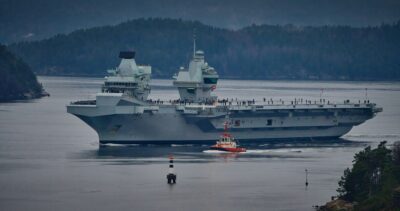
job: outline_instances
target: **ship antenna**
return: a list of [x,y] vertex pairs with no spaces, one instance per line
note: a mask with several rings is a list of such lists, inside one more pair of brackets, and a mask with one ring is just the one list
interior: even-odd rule
[[194,29],[193,34],[193,58],[195,56],[196,48],[196,29]]

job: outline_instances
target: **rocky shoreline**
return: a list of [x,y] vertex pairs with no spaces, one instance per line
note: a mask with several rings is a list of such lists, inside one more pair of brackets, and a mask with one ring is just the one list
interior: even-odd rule
[[328,202],[324,205],[322,206],[316,207],[318,211],[350,211],[354,210],[354,204],[350,202],[348,202],[342,199],[335,199],[333,200]]

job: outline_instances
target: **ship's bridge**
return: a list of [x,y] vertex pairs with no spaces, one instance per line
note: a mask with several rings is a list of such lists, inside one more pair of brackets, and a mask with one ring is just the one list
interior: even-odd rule
[[194,52],[192,60],[190,61],[188,69],[181,67],[177,75],[174,76],[174,80],[173,82],[174,86],[178,88],[181,100],[189,102],[198,102],[211,103],[216,100],[216,96],[212,96],[211,93],[216,87],[219,77],[217,73],[214,68],[208,65],[204,58],[204,52],[200,50]]

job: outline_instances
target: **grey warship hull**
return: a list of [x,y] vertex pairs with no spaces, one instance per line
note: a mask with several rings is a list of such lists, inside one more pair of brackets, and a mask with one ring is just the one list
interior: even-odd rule
[[98,107],[94,105],[85,106],[84,110],[81,105],[68,105],[68,112],[74,114],[94,129],[99,136],[100,143],[132,144],[161,144],[214,143],[223,130],[223,122],[226,121],[225,115],[229,111],[230,130],[233,136],[241,142],[261,142],[279,140],[317,139],[336,138],[345,134],[351,130],[353,126],[358,125],[373,117],[379,110],[374,104],[336,105],[285,105],[273,106],[269,105],[233,106],[206,106],[162,105],[144,106],[136,110],[127,106],[118,106]]

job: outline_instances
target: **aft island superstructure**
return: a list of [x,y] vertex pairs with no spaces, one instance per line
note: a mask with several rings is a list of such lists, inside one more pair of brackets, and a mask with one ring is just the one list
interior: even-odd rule
[[337,138],[349,132],[352,128],[372,118],[383,109],[368,101],[361,103],[351,103],[347,101],[340,103],[328,103],[305,101],[293,101],[289,104],[281,101],[257,103],[253,101],[246,101],[218,100],[212,91],[216,88],[219,77],[215,69],[204,60],[204,51],[195,51],[187,69],[181,68],[174,77],[173,84],[179,91],[180,99],[163,102],[148,100],[150,89],[149,83],[151,74],[151,66],[138,66],[135,61],[135,52],[121,52],[119,57],[123,60],[116,69],[108,71],[111,75],[106,77],[101,92],[97,94],[95,100],[79,101],[67,105],[67,111],[81,119],[98,133],[100,143],[137,144],[214,143],[216,138],[224,129],[225,116],[229,115],[229,126],[232,135],[242,142],[250,141],[254,142],[258,141]]

